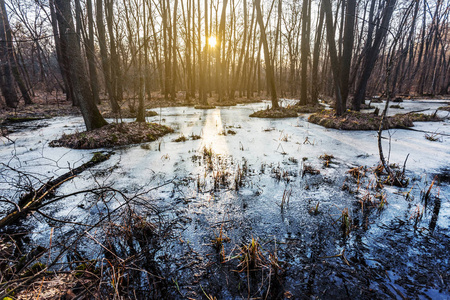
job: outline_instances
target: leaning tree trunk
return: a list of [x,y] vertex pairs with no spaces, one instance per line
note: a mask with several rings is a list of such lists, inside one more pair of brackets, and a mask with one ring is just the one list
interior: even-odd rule
[[322,3],[326,18],[327,38],[332,71],[336,97],[336,113],[338,116],[343,114],[345,110],[343,106],[341,95],[340,86],[340,77],[339,62],[337,56],[337,52],[334,37],[334,32],[335,34],[332,17],[332,12],[330,0],[323,0]]
[[269,52],[269,49],[267,40],[265,30],[260,4],[260,0],[255,0],[255,4],[257,13],[257,20],[259,24],[260,29],[260,33],[264,51],[266,70],[267,81],[269,86],[269,90],[271,95],[272,109],[278,109],[279,107],[276,89],[274,74]]
[[50,5],[54,4],[57,20],[59,25],[60,39],[65,41],[67,47],[62,55],[66,57],[69,63],[70,71],[68,74],[72,83],[75,100],[79,103],[81,111],[87,130],[92,130],[106,125],[107,123],[102,116],[94,102],[87,78],[87,73],[84,66],[84,62],[82,57],[81,52],[77,39],[74,27],[70,2],[63,0],[51,0]]
[[358,111],[360,110],[361,105],[365,99],[365,96],[368,82],[372,73],[380,51],[380,47],[382,42],[386,36],[389,28],[390,21],[394,11],[396,0],[389,0],[386,5],[382,21],[376,33],[374,42],[372,46],[368,50],[366,54],[365,65],[359,80],[353,102],[353,110]]

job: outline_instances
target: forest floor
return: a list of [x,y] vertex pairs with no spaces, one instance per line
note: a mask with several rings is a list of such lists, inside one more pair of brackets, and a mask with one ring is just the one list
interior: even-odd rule
[[[327,128],[308,122],[308,114],[282,119],[249,118],[249,114],[266,108],[271,102],[266,102],[202,110],[187,106],[156,109],[159,114],[147,120],[175,130],[153,142],[116,147],[109,159],[75,176],[71,176],[44,195],[42,207],[0,233],[0,268],[7,267],[0,282],[0,299],[7,290],[20,299],[97,296],[101,298],[121,297],[158,299],[237,299],[254,297],[273,299],[329,299],[450,298],[450,265],[448,261],[450,237],[450,146],[448,113],[442,110],[437,113],[442,119],[436,122],[415,122],[415,131],[399,129],[384,131],[382,142],[392,168],[400,171],[405,163],[409,185],[404,187],[390,186],[379,162],[376,133],[372,131],[347,131]],[[11,133],[7,139],[1,137],[0,160],[0,199],[7,201],[0,208],[1,218],[14,208],[23,193],[39,193],[51,179],[67,174],[93,160],[96,151],[49,147],[49,143],[59,137],[83,131],[83,119],[78,115],[26,122],[18,131],[10,123]],[[388,115],[428,108],[424,113],[433,114],[443,101],[407,101],[399,108],[391,108]],[[435,140],[427,138],[426,132],[434,133]],[[282,101],[286,107],[296,101]],[[373,103],[381,109],[384,103]]]
[[[0,106],[0,124],[6,122],[23,122],[60,116],[80,115],[79,109],[73,106],[70,102],[66,101],[64,95],[52,93],[37,92],[33,100],[34,104],[26,106],[21,101],[16,109],[8,108],[4,106]],[[167,107],[192,106],[196,106],[200,105],[198,98],[187,100],[184,93],[178,93],[176,99],[167,99],[159,93],[152,93],[152,98],[145,101],[144,106],[147,111],[147,118],[157,114],[147,109]],[[112,118],[116,117],[123,118],[135,118],[138,104],[137,98],[130,97],[126,97],[126,100],[121,103],[121,111],[120,115],[114,115],[111,111],[110,104],[107,100],[107,95],[101,95],[102,101],[98,106],[100,111],[105,118]],[[245,97],[237,97],[233,100],[229,99],[218,100],[216,95],[208,97],[209,106],[213,108],[216,106],[233,106],[240,104],[260,102],[265,97],[257,95],[250,99]]]

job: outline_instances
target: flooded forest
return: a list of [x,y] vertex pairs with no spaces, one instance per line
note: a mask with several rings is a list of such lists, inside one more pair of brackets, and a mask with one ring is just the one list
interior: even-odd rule
[[34,299],[450,299],[450,0],[0,0],[0,300]]

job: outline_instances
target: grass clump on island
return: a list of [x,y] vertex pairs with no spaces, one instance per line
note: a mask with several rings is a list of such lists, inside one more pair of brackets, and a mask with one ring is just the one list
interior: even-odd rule
[[326,108],[322,105],[318,104],[312,105],[314,104],[302,105],[297,104],[295,105],[289,105],[285,107],[281,107],[277,109],[272,109],[268,107],[264,110],[258,111],[250,115],[250,117],[267,118],[287,118],[298,117],[299,112],[304,114],[320,112]]
[[[349,111],[340,116],[336,116],[335,111],[327,110],[311,115],[308,119],[309,122],[323,126],[322,127],[346,130],[378,130],[380,125],[381,116],[371,113],[364,113],[353,111]],[[412,127],[414,126],[413,122],[440,121],[440,119],[435,114],[431,115],[419,113],[408,113],[404,114],[397,114],[386,118],[384,126],[385,129],[403,128]]]
[[63,134],[63,136],[57,140],[52,141],[49,145],[52,147],[66,147],[76,149],[85,149],[108,148],[133,144],[149,142],[153,141],[162,136],[173,131],[170,127],[153,123],[145,123],[131,122],[129,123],[112,123],[91,131],[79,132],[71,134]]
[[205,110],[210,109],[214,109],[217,107],[213,105],[206,105],[198,104],[200,105],[195,105],[194,108],[196,109]]
[[291,108],[297,111],[295,112],[307,114],[308,113],[317,113],[323,111],[325,108],[325,106],[320,104],[314,104],[316,105],[311,104],[305,105],[300,105],[296,104]]
[[298,117],[298,114],[296,110],[289,107],[290,108],[281,108],[281,107],[277,109],[272,109],[268,108],[265,110],[257,111],[251,114],[250,117],[265,118],[285,118]]
[[[124,118],[137,118],[137,111],[131,111],[128,109],[123,109],[119,112],[121,113],[114,113],[111,111],[107,111],[102,113],[103,117],[106,118],[119,118],[117,117]],[[158,115],[158,113],[150,110],[151,111],[145,111],[145,117],[152,117]]]

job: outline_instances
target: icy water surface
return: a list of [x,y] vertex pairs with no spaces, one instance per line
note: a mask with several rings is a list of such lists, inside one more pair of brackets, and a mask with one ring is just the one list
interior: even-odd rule
[[[235,299],[255,297],[306,299],[313,298],[381,298],[450,298],[450,269],[450,189],[449,184],[450,138],[449,121],[414,124],[417,131],[393,130],[383,132],[383,147],[391,162],[401,169],[407,156],[406,175],[410,180],[408,187],[402,188],[387,186],[378,190],[373,170],[378,164],[377,133],[372,131],[342,131],[324,128],[307,122],[307,114],[295,118],[275,120],[249,118],[248,114],[266,107],[268,102],[207,110],[197,110],[187,107],[157,109],[158,115],[147,120],[174,127],[175,132],[147,145],[138,145],[115,149],[115,154],[106,162],[84,173],[59,188],[61,194],[108,185],[126,194],[134,194],[146,189],[145,205],[156,206],[165,221],[174,224],[172,238],[167,238],[155,257],[174,284],[171,296],[201,298],[207,293],[221,299]],[[19,131],[10,135],[15,144],[3,140],[0,152],[1,161],[15,169],[35,174],[35,181],[59,175],[91,158],[92,151],[48,147],[48,142],[63,134],[83,129],[82,118],[62,117],[44,121],[48,126]],[[73,222],[92,222],[123,203],[114,201],[93,202],[90,197],[74,196],[46,207],[45,212],[58,219],[68,218]],[[253,239],[258,241],[266,258],[265,266],[270,266],[269,257],[278,256],[281,275],[273,279],[268,267],[256,275],[239,272],[239,251]],[[34,226],[31,242],[46,244],[52,225],[38,217],[27,221]],[[391,114],[427,108],[431,114],[444,103],[435,101],[404,101],[401,105],[404,109],[391,110]],[[221,254],[214,249],[212,242],[221,232],[227,237]],[[70,239],[74,229],[68,225],[57,228],[55,235]],[[4,181],[0,187],[3,196],[15,190]],[[360,176],[352,177],[348,170],[362,166]],[[433,142],[424,138],[426,133],[433,134],[438,140]],[[348,210],[348,229],[341,226]],[[326,154],[334,157],[327,164],[322,157]],[[423,198],[435,178],[428,199]],[[3,178],[16,172],[4,170]],[[4,206],[0,211],[1,216],[11,207]],[[184,142],[173,141],[182,136],[188,139]],[[448,116],[448,112],[438,112],[442,117]]]

